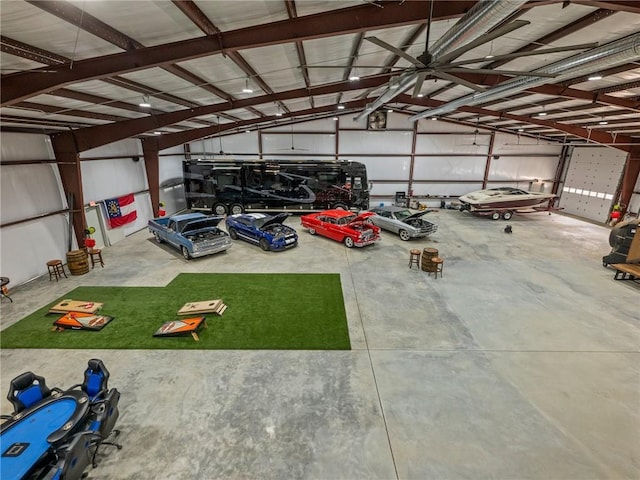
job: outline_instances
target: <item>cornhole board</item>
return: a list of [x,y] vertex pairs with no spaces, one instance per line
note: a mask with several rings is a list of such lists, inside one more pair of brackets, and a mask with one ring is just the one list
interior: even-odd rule
[[103,303],[83,301],[78,301],[69,299],[65,299],[60,302],[52,307],[49,311],[49,313],[62,313],[75,312],[93,314],[102,308],[104,304]]
[[200,314],[209,313],[213,313],[221,316],[227,308],[227,304],[226,306],[221,299],[215,299],[206,301],[186,303],[177,313],[180,315]]
[[99,331],[110,322],[112,321],[114,317],[109,316],[78,312],[69,312],[53,322],[54,330],[59,331],[63,331],[67,329]]
[[194,317],[190,318],[170,321],[164,323],[153,335],[154,337],[177,336],[191,334],[195,341],[199,341],[199,337],[197,331],[200,327],[207,328],[205,317]]

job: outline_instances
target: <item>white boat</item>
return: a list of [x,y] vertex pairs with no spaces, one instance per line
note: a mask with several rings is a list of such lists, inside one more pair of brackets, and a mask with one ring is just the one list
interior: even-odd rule
[[507,220],[517,211],[534,211],[539,210],[542,205],[547,204],[557,197],[555,194],[542,192],[533,192],[511,187],[499,187],[471,192],[460,197],[461,210],[467,210],[473,213],[491,215],[495,220],[501,217]]

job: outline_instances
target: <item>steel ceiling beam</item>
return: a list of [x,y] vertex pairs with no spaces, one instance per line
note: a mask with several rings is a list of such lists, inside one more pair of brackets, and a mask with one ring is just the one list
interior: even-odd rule
[[[274,115],[256,119],[244,120],[231,124],[226,124],[219,127],[208,127],[165,135],[160,136],[157,140],[158,150],[162,150],[214,135],[217,135],[223,132],[261,124],[275,122],[283,118]],[[330,113],[335,111],[335,105],[326,105],[328,106],[319,107],[295,112],[291,117],[296,117],[310,116],[322,113]],[[347,109],[356,109],[363,108],[367,102],[364,99],[347,102],[344,104]]]
[[[73,132],[79,153],[103,145],[165,127],[200,116],[206,115],[219,114],[229,109],[246,108],[256,105],[278,101],[297,99],[309,95],[324,95],[348,91],[353,88],[352,82],[347,81],[339,83],[315,87],[310,90],[303,88],[279,93],[275,95],[268,95],[229,102],[222,103],[144,117],[111,124],[97,126],[96,128],[81,129]],[[363,79],[358,83],[364,88],[382,85],[390,79],[388,75],[367,79]],[[65,132],[61,135],[70,135],[70,132]],[[292,115],[299,115],[295,111]]]
[[[424,22],[424,12],[428,11],[428,1],[390,3],[381,8],[369,4],[229,31],[217,37],[210,36],[132,50],[127,52],[76,61],[72,70],[58,67],[56,75],[43,75],[37,72],[21,73],[2,76],[1,106],[6,106],[43,92],[72,83],[107,77],[221,53],[352,33],[387,27],[400,26]],[[434,21],[459,16],[476,3],[468,1],[438,2],[434,7]]]
[[88,118],[113,122],[129,120],[129,118],[125,117],[81,110],[60,108],[61,107],[30,102],[20,102],[12,107],[15,108],[24,108],[26,109],[40,111],[52,114]]
[[571,3],[579,4],[599,8],[607,9],[624,12],[640,14],[640,3],[636,0],[616,0],[612,1],[598,0],[571,0]]
[[[298,57],[298,62],[301,67],[301,69],[304,81],[307,88],[311,87],[308,68],[306,67],[307,63],[306,56],[304,49],[303,43],[300,41],[295,41],[295,45]],[[290,19],[298,17],[296,8],[294,0],[285,0],[285,5]],[[313,97],[309,97],[312,108],[314,107],[314,102]]]
[[[504,112],[499,112],[473,106],[458,107],[457,111],[462,111],[479,115],[496,117],[509,119],[542,126],[565,132],[574,136],[586,139],[595,143],[611,146],[627,152],[631,150],[632,146],[636,146],[640,147],[640,140],[624,135],[612,135],[606,132],[595,131],[571,125],[563,124],[549,120],[544,120],[540,118],[533,118],[511,114]],[[417,99],[405,94],[402,94],[397,97],[404,103],[410,104],[427,108],[434,108],[447,103],[430,99]]]

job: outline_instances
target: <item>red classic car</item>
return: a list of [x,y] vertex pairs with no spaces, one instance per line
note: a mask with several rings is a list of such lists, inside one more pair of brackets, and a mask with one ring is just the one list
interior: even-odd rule
[[374,243],[380,238],[380,228],[374,225],[365,222],[365,219],[375,214],[372,212],[363,212],[358,215],[345,210],[336,209],[334,210],[327,210],[302,216],[301,221],[302,226],[308,229],[309,233],[313,235],[317,233],[343,243],[349,248],[355,246],[360,247]]

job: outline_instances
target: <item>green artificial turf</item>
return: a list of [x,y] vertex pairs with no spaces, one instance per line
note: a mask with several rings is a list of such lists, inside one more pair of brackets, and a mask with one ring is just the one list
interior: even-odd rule
[[[1,332],[0,348],[119,349],[297,349],[350,350],[350,344],[339,274],[179,274],[167,287],[79,287]],[[77,330],[53,331],[52,322],[62,314],[48,314],[48,309],[64,299],[105,303],[100,314],[113,316],[114,320],[100,331]],[[228,307],[222,316],[206,313],[208,328],[199,331],[200,342],[196,342],[190,335],[178,337],[153,337],[153,333],[165,322],[181,318],[176,312],[186,303],[210,300],[221,298]]]

